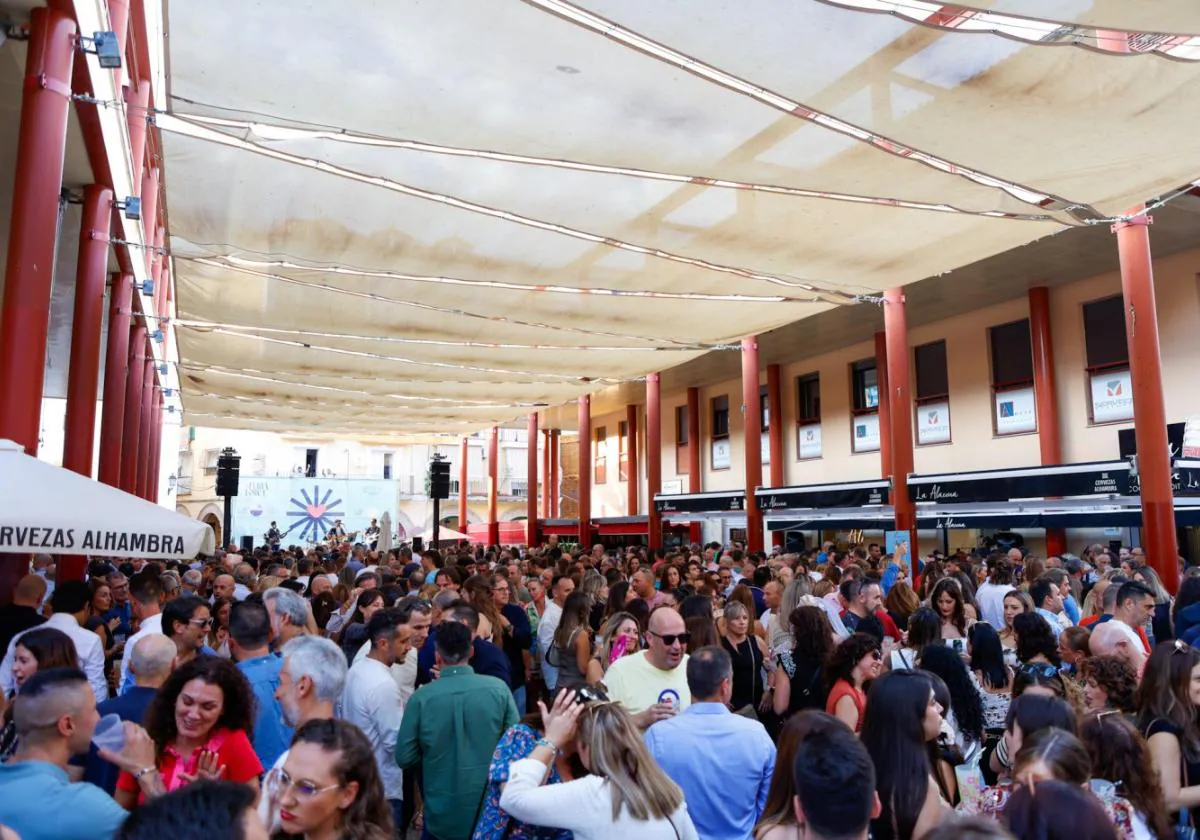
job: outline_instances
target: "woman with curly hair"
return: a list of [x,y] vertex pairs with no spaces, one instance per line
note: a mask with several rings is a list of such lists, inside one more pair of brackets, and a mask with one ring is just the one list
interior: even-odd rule
[[1126,838],[1153,836],[1166,839],[1173,836],[1161,785],[1146,741],[1129,720],[1122,714],[1110,711],[1089,714],[1084,718],[1078,735],[1091,760],[1091,788],[1105,799],[1096,788],[1102,786],[1117,793],[1133,807],[1128,827],[1118,818],[1118,826]]
[[1135,696],[1138,682],[1136,674],[1128,664],[1114,656],[1092,656],[1082,661],[1080,671],[1084,686],[1083,692],[1086,711],[1098,712],[1113,710],[1131,714],[1136,712]]
[[1061,664],[1060,655],[1056,636],[1046,619],[1036,613],[1020,613],[1013,618],[1013,629],[1016,640],[1017,658],[1021,664],[1042,663],[1053,665],[1056,670]]
[[855,732],[861,731],[867,700],[865,685],[879,675],[881,666],[881,653],[879,641],[865,634],[855,633],[840,643],[834,651],[829,661],[826,672],[830,685],[825,711],[841,720]]
[[[249,785],[257,790],[263,769],[250,741],[255,717],[255,698],[248,681],[232,662],[214,657],[199,657],[177,669],[167,680],[146,711],[145,727],[156,747],[156,766],[166,791],[175,790],[199,778],[221,779]],[[130,773],[121,772],[114,798],[128,810],[140,801],[141,787]]]
[[273,836],[274,840],[297,837],[313,840],[336,837],[340,840],[387,840],[394,836],[393,819],[370,743],[358,728],[342,719],[311,720],[296,731],[284,765],[269,776],[268,789],[279,806],[280,828]]
[[828,692],[822,680],[823,669],[832,656],[835,648],[832,630],[823,610],[815,606],[801,606],[794,609],[788,617],[792,642],[789,646],[776,651],[777,668],[771,674],[773,711],[784,720],[805,709],[825,709]]

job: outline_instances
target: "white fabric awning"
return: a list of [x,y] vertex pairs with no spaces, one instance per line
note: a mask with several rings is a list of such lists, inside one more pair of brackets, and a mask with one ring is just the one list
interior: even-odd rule
[[[186,423],[302,433],[342,432],[379,442],[417,434],[462,434],[726,348],[737,340],[992,256],[1082,223],[1097,223],[1200,178],[1193,140],[1200,132],[1194,94],[1200,65],[1157,53],[1129,55],[948,27],[817,0],[660,0],[510,0],[316,4],[299,17],[287,0],[213,0],[170,4],[171,115],[162,115]],[[976,4],[1008,15],[1050,10],[1065,20],[1131,26],[1150,32],[1189,30],[1196,16],[1184,0],[1046,2]]]
[[6,500],[0,511],[0,552],[62,554],[155,559],[190,559],[200,553],[213,554],[216,539],[210,526],[109,486],[26,455],[20,445],[8,440],[0,440],[0,497]]

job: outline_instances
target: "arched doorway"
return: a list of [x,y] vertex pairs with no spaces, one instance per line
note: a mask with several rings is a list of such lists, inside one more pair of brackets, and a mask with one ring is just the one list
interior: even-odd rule
[[207,524],[213,531],[215,538],[215,543],[218,547],[222,545],[222,525],[219,517],[212,513],[208,513],[201,518],[201,521]]

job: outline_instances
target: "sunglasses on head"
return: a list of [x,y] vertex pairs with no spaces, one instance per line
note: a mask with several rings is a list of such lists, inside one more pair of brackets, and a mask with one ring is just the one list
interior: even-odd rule
[[1044,679],[1048,679],[1058,674],[1058,670],[1054,665],[1046,663],[1029,663],[1019,666],[1017,673],[1029,677],[1035,677]]
[[691,635],[689,631],[675,634],[660,634],[653,631],[647,631],[649,635],[655,636],[661,639],[664,645],[668,647],[674,646],[677,641],[682,645],[686,645],[690,640]]

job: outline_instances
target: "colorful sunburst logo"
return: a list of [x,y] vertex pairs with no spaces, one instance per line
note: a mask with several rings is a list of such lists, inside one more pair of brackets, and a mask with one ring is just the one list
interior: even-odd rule
[[332,527],[337,519],[345,515],[342,511],[332,509],[342,503],[341,499],[330,501],[333,491],[328,489],[322,497],[319,485],[313,484],[311,496],[303,487],[300,491],[303,500],[292,497],[290,501],[297,509],[288,511],[286,515],[294,519],[288,530],[288,534],[298,528],[300,540],[320,541]]

